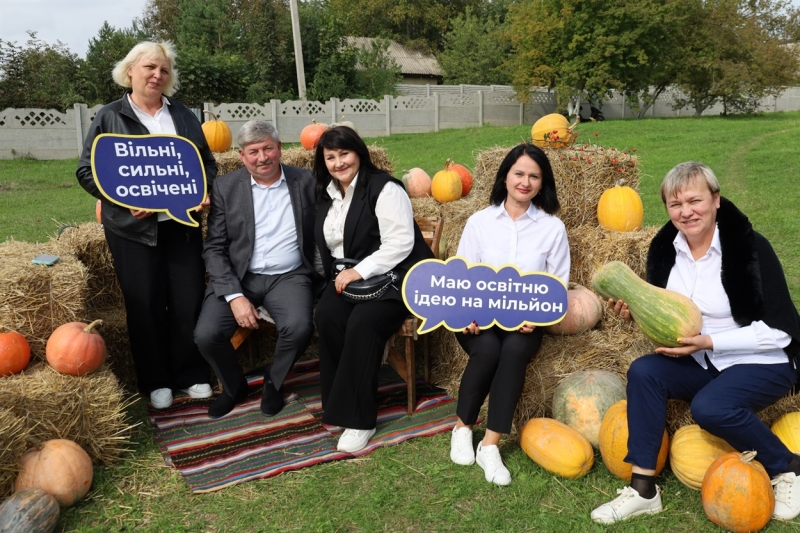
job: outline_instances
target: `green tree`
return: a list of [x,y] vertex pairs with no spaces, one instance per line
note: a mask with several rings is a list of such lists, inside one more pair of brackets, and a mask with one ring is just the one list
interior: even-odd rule
[[319,26],[316,68],[308,87],[307,98],[313,100],[326,101],[332,97],[341,98],[347,98],[351,87],[355,84],[355,70],[357,58],[357,51],[352,47],[347,45],[345,37],[342,32],[343,25],[341,21],[332,11],[328,11]]
[[36,32],[28,31],[29,39],[24,46],[18,46],[14,43],[0,40],[0,108],[37,108],[65,110],[74,104],[83,101],[81,80],[79,74],[81,61],[61,42],[51,45],[37,38]]
[[177,66],[180,72],[180,79],[181,87],[176,94],[183,104],[193,107],[202,107],[203,102],[241,102],[247,100],[247,91],[250,84],[251,65],[243,58],[237,54],[226,52],[220,52],[216,54],[209,54],[204,50],[191,47],[183,47],[179,57]]
[[448,84],[474,84],[478,85],[505,84],[510,82],[510,78],[502,66],[508,55],[507,41],[500,36],[498,19],[491,18],[481,19],[468,7],[464,14],[459,14],[451,24],[452,30],[444,36],[444,50],[437,55],[437,59],[443,71],[444,82]]
[[125,29],[117,30],[105,22],[95,37],[90,39],[86,57],[80,72],[85,88],[86,103],[91,106],[98,104],[105,104],[119,98],[123,90],[113,81],[111,73],[116,63],[123,59],[132,48],[139,42],[145,38],[134,29]]
[[354,75],[354,90],[350,92],[349,98],[362,98],[378,100],[387,94],[396,94],[395,85],[402,80],[401,70],[394,60],[388,53],[390,41],[376,38],[370,47],[356,50],[356,69]]

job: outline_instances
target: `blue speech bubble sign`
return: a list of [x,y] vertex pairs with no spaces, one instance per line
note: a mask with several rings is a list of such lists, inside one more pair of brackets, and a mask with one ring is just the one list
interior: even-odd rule
[[411,312],[422,320],[417,332],[422,334],[442,326],[452,331],[459,332],[475,321],[480,329],[487,329],[495,325],[505,330],[514,331],[524,324],[546,326],[559,322],[567,313],[567,288],[560,278],[544,272],[522,273],[513,265],[504,265],[498,268],[484,264],[469,265],[462,257],[454,256],[445,261],[430,259],[416,264],[407,274],[403,282],[402,293],[406,305]]
[[145,135],[141,136],[114,134],[101,134],[93,142],[91,160],[94,180],[103,196],[113,203],[132,209],[139,209],[157,212],[165,212],[175,221],[194,227],[199,226],[190,214],[201,204],[207,193],[205,171],[199,151],[194,144],[185,138],[173,135]]

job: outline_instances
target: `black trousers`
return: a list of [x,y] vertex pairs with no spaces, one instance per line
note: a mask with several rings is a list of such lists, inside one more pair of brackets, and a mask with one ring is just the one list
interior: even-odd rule
[[346,301],[336,293],[334,283],[329,281],[317,306],[314,319],[319,336],[321,395],[324,412],[322,422],[350,429],[371,429],[377,426],[377,395],[379,372],[386,342],[401,325],[409,313],[402,301],[394,299],[383,299],[354,304]]
[[200,227],[194,228],[169,220],[158,223],[158,237],[156,246],[140,244],[119,236],[106,229],[105,234],[124,297],[131,351],[135,363],[139,390],[146,394],[158,388],[178,389],[209,381],[209,369],[195,345],[192,335],[199,312],[205,287],[205,268],[202,256],[202,239]]
[[[278,335],[272,364],[269,371],[269,376],[276,388],[280,389],[284,379],[296,360],[305,352],[313,331],[312,317],[313,295],[310,274],[304,266],[291,272],[273,275],[258,275],[247,272],[241,283],[244,296],[256,307],[263,305],[275,322]],[[235,397],[244,381],[244,373],[231,343],[231,338],[238,326],[229,303],[208,290],[195,330],[194,338],[202,354],[211,366],[223,385],[225,393]]]
[[470,425],[475,424],[480,410],[488,394],[490,399],[487,423],[487,429],[506,434],[510,432],[515,409],[524,385],[527,364],[531,361],[541,345],[544,329],[538,326],[531,334],[524,334],[514,331],[506,331],[495,326],[487,330],[483,330],[477,335],[456,333],[456,338],[470,358],[461,380],[458,397],[457,414],[463,423]]

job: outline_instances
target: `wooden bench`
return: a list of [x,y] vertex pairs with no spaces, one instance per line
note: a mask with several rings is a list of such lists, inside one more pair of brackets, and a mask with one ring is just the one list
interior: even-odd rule
[[[390,365],[407,385],[408,403],[408,414],[412,415],[416,407],[416,359],[415,342],[418,338],[417,330],[419,326],[419,319],[411,314],[387,343],[383,362]],[[421,231],[424,239],[433,252],[435,258],[439,259],[439,249],[443,225],[443,220],[438,217],[414,217]],[[427,335],[422,335],[423,373],[425,381],[429,380],[430,374],[430,360]],[[239,327],[230,339],[235,350],[256,330]],[[263,319],[259,320],[259,330],[275,325],[266,312],[262,312]],[[402,352],[396,348],[395,342],[398,338],[402,338],[403,347]]]

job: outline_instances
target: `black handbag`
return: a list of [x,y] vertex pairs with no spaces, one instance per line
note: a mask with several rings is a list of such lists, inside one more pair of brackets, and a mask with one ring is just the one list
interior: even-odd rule
[[[397,290],[395,284],[399,277],[391,270],[385,273],[349,283],[341,294],[344,299],[352,303],[359,303],[376,299],[383,295],[391,286]],[[360,261],[346,258],[335,259],[332,265],[332,279],[335,280],[336,276],[342,271],[356,266]]]

